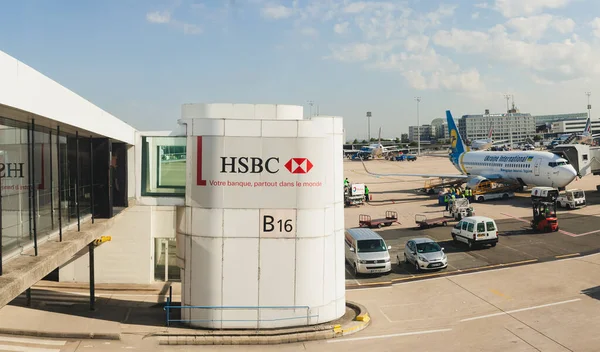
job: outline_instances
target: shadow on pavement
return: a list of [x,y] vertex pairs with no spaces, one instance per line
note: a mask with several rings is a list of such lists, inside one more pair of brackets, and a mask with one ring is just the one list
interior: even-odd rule
[[595,286],[597,287],[594,287],[582,290],[581,293],[586,295],[590,297],[595,299],[600,300],[600,286]]
[[[115,322],[125,324],[159,327],[166,326],[166,313],[163,308],[167,303],[158,302],[161,293],[148,297],[143,301],[103,297],[101,293],[96,292],[95,310],[91,312],[89,294],[82,292],[73,293],[54,290],[31,288],[32,295],[31,306],[27,306],[27,300],[24,294],[11,301],[8,305],[49,312]],[[172,318],[178,319],[179,314],[178,310],[172,310]],[[139,294],[139,298],[148,294],[148,292]],[[180,305],[177,301],[170,305]]]

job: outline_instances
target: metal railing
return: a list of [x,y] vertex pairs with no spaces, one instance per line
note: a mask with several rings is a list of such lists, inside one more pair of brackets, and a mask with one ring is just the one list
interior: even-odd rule
[[[318,318],[318,314],[310,315],[310,306],[172,306],[170,297],[167,297],[167,302],[163,309],[166,311],[166,326],[170,326],[172,322],[188,323],[199,322],[257,322],[257,328],[260,322],[269,322],[302,319],[306,319],[306,325],[310,325],[310,318]],[[306,314],[301,316],[294,316],[266,319],[171,319],[171,309],[193,309],[216,310],[242,310],[246,311],[251,310],[256,310],[258,315],[261,310],[270,310],[274,309],[285,310],[295,310],[299,309],[306,310]]]

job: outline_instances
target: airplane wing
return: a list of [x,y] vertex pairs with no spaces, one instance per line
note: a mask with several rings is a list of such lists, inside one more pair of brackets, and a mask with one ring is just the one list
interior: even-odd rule
[[498,141],[493,141],[493,145],[505,144],[506,143],[511,141],[509,140],[500,140]]
[[374,176],[383,176],[416,177],[422,177],[427,178],[431,177],[440,178],[469,178],[473,176],[458,174],[404,174],[379,174],[370,172],[367,168],[365,164],[361,158],[361,162],[367,174]]

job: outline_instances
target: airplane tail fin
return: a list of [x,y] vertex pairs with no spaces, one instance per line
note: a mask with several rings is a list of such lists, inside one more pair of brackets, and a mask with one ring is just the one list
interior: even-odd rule
[[490,127],[489,133],[488,135],[488,139],[490,139],[491,141],[493,131],[493,127]]
[[592,132],[591,127],[591,120],[589,116],[588,116],[585,127],[584,128],[583,135],[586,136],[591,135]]
[[451,143],[451,154],[454,158],[458,158],[459,155],[467,151],[468,151],[466,144],[464,143],[456,126],[453,118],[451,113],[448,109],[446,112],[448,127]]

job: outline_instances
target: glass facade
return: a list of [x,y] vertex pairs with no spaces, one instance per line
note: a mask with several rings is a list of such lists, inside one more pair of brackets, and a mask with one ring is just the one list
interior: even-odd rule
[[183,197],[185,194],[186,172],[186,137],[148,137],[142,137],[142,195],[147,196],[179,196]]
[[[92,159],[96,160],[97,156],[92,157],[92,139],[88,136],[80,136],[64,133],[57,134],[59,129],[51,129],[30,123],[19,122],[0,117],[0,177],[1,201],[0,214],[1,218],[2,258],[7,258],[33,246],[35,237],[39,243],[51,234],[59,231],[59,223],[63,227],[77,222],[92,213],[93,188],[104,185],[100,179],[92,185]],[[109,162],[107,158],[106,171],[108,176]],[[107,175],[105,184],[110,182]]]

